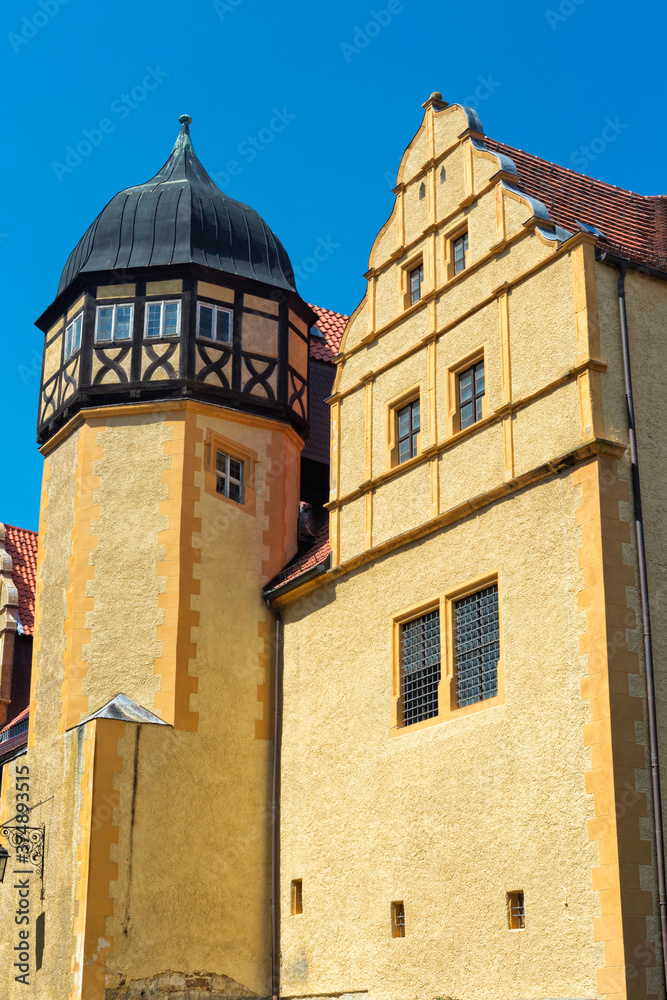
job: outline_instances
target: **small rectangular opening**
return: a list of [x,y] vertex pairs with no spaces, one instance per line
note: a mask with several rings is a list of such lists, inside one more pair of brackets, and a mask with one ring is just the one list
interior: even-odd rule
[[291,914],[296,915],[304,913],[303,912],[302,880],[293,880],[291,884]]
[[525,929],[525,918],[524,895],[523,891],[507,893],[509,929]]
[[401,938],[405,937],[405,920],[404,905],[402,901],[396,901],[391,903],[391,909],[392,937],[396,938],[400,937]]

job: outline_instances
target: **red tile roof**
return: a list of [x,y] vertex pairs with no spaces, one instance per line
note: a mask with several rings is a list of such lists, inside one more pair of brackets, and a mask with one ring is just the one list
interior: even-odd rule
[[36,563],[38,536],[36,532],[5,524],[5,545],[7,553],[11,556],[13,565],[12,576],[18,592],[19,604],[19,616],[22,628],[26,634],[32,636],[34,631],[35,592],[36,584]]
[[9,723],[0,730],[0,735],[5,733],[13,727],[24,721],[26,721],[29,715],[29,705],[18,715]]
[[332,363],[338,353],[344,329],[350,317],[312,304],[311,307],[318,316],[317,327],[323,335],[324,340],[311,336],[311,343],[310,354],[313,359]]
[[516,164],[521,188],[544,203],[554,222],[574,233],[579,231],[577,220],[597,228],[607,239],[597,241],[601,247],[657,269],[667,270],[667,195],[644,196],[591,178],[485,136],[484,142],[489,150],[509,156]]
[[286,567],[266,586],[265,591],[269,593],[322,564],[327,560],[331,552],[329,541],[329,526],[327,522],[318,530],[312,547],[300,557]]
[[[0,731],[0,737],[5,737],[0,740],[0,763],[13,756],[15,752],[20,750],[27,745],[28,737],[28,733],[27,724],[29,716],[29,706],[23,711],[19,715]],[[16,728],[20,732],[13,732]]]

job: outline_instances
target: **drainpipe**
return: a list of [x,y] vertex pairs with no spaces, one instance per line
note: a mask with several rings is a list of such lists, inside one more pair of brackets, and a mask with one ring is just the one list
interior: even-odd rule
[[265,596],[266,604],[275,616],[274,714],[271,810],[271,1000],[278,1000],[280,989],[280,910],[279,906],[280,850],[280,801],[281,767],[283,667],[282,648],[282,617],[280,611],[274,607],[270,598]]
[[647,706],[653,801],[653,811],[657,868],[664,983],[667,984],[667,893],[666,889],[659,758],[656,715],[654,671],[644,532],[637,448],[625,291],[626,261],[621,261],[619,271],[618,287],[624,378],[628,420],[635,524],[637,542],[644,652],[646,668]]

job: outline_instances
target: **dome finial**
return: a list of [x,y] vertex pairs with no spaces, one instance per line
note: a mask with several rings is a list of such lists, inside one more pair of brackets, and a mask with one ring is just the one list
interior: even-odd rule
[[192,121],[191,116],[184,114],[179,117],[179,121],[181,124],[181,128],[172,152],[172,154],[179,150],[184,149],[194,152],[189,133],[189,125]]
[[184,114],[179,117],[179,121],[181,124],[188,125],[192,122],[192,117],[186,114]]

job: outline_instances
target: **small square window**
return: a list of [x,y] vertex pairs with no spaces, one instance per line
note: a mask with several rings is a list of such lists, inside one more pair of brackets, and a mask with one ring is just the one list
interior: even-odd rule
[[414,304],[420,300],[421,296],[421,288],[424,278],[423,262],[409,272],[409,289],[410,305]]
[[303,903],[302,880],[293,880],[291,884],[291,915],[298,915],[303,913]]
[[82,324],[83,314],[79,314],[71,323],[67,325],[65,335],[65,361],[80,349],[81,344]]
[[523,891],[507,893],[508,917],[509,929],[516,930],[525,928],[525,916],[524,895]]
[[397,938],[405,938],[405,919],[404,904],[401,900],[391,903],[391,919],[392,937]]
[[396,432],[398,465],[417,455],[418,441],[420,429],[420,400],[416,399],[396,412],[397,427]]
[[498,587],[497,583],[455,601],[453,607],[454,649],[454,671],[456,690],[456,704],[459,709],[498,696],[498,663],[500,656],[500,629]]
[[132,336],[133,318],[134,308],[132,304],[118,304],[120,305],[101,306],[97,307],[95,339],[96,343],[101,343],[124,340],[130,340]]
[[197,335],[202,338],[225,344],[231,344],[232,338],[232,313],[230,309],[206,303],[198,302],[198,322]]
[[243,504],[243,462],[232,457],[220,451],[216,451],[216,492],[240,504]]
[[178,336],[180,329],[180,301],[162,301],[160,302],[147,302],[145,320],[145,337],[148,339],[174,336]]
[[438,691],[441,675],[440,616],[438,608],[401,625],[400,634],[400,691],[402,703],[402,725],[407,726],[438,716]]
[[485,393],[485,381],[484,362],[480,361],[458,375],[458,397],[460,425],[461,431],[483,418],[483,401]]
[[454,274],[460,273],[466,266],[466,256],[468,249],[468,234],[467,231],[454,240],[452,245],[453,253]]

